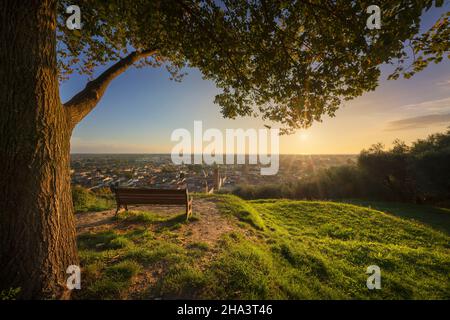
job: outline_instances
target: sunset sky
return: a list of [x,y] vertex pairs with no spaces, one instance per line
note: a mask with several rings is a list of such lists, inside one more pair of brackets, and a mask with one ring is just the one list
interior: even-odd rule
[[[76,127],[71,141],[73,153],[169,153],[176,142],[169,141],[172,131],[178,128],[185,128],[192,131],[195,120],[202,120],[204,128],[217,128],[223,130],[227,128],[261,128],[264,122],[253,118],[243,118],[235,120],[222,119],[218,105],[213,104],[214,96],[220,91],[210,82],[202,79],[199,71],[194,69],[187,70],[188,74],[181,83],[170,81],[164,68],[158,69],[148,68],[140,69],[132,68],[113,81],[97,108]],[[325,117],[323,123],[315,123],[311,128],[280,138],[280,152],[292,154],[331,154],[356,153],[376,142],[381,142],[389,146],[393,140],[397,138],[409,142],[436,132],[443,132],[450,124],[450,63],[447,59],[439,65],[432,65],[412,78],[393,81],[385,80],[392,70],[391,66],[381,66],[382,75],[377,89],[343,105],[333,118]],[[61,95],[64,102],[86,85],[86,76],[75,76],[61,85]],[[423,28],[428,29],[444,11],[448,11],[448,7],[433,10],[423,16]]]

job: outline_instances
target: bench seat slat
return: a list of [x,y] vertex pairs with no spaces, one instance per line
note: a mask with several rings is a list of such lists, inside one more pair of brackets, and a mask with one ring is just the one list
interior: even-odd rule
[[192,200],[189,198],[187,189],[161,189],[139,188],[115,188],[111,190],[115,193],[117,205],[117,213],[121,205],[144,205],[148,204],[171,205],[185,205],[187,217],[191,216],[192,210]]
[[187,202],[182,202],[164,201],[143,201],[135,202],[137,201],[130,202],[124,201],[126,202],[122,202],[119,204],[128,205],[143,205],[147,204],[164,205],[185,205],[186,203]]
[[118,192],[123,194],[128,193],[134,194],[136,193],[149,194],[184,194],[186,193],[186,189],[155,189],[135,188],[137,189],[131,188],[120,188],[115,190]]
[[119,195],[118,198],[131,198],[129,199],[138,198],[161,199],[185,199],[186,197],[185,195],[181,197],[165,196],[154,196],[138,195],[134,196],[130,195]]
[[156,200],[167,201],[184,201],[187,199],[185,198],[156,198],[138,197],[119,197],[119,200],[122,201],[132,201],[147,200],[151,200],[158,201]]
[[177,198],[181,199],[182,198],[186,198],[186,194],[180,195],[165,195],[167,194],[161,195],[154,195],[138,194],[134,195],[130,194],[119,194],[115,196],[118,197],[122,197],[127,198],[125,197],[136,198],[140,197],[145,198]]

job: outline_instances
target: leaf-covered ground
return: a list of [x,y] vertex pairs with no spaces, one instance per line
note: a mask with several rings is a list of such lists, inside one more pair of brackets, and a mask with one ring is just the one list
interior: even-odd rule
[[[450,243],[448,234],[423,223],[364,207],[344,203],[279,200],[245,201],[230,195],[197,196],[194,200],[194,219],[186,223],[181,208],[139,207],[114,217],[112,211],[78,214],[79,247],[82,266],[82,289],[75,294],[76,299],[171,299],[175,298],[246,299],[450,299]],[[381,269],[381,290],[368,290],[366,284],[367,277],[366,270],[369,265],[378,265]],[[442,223],[448,223],[449,219],[442,219]]]

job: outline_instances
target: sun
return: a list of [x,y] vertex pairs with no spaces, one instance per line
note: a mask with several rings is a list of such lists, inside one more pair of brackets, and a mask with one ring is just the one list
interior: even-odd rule
[[303,132],[302,131],[299,135],[300,140],[303,141],[307,141],[309,137],[308,133]]

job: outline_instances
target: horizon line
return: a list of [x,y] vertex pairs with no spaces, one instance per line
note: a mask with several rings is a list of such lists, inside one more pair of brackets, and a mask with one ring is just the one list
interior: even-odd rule
[[[101,152],[97,153],[87,152],[71,152],[70,155],[171,155],[171,153],[138,153],[118,152]],[[278,155],[332,155],[359,155],[359,153],[281,153]],[[234,154],[234,156],[241,155],[243,154]],[[191,154],[191,156],[198,155],[196,154]],[[227,156],[227,154],[223,154],[222,156]],[[249,154],[245,154],[245,156],[251,155]],[[270,153],[267,155],[272,156]]]

